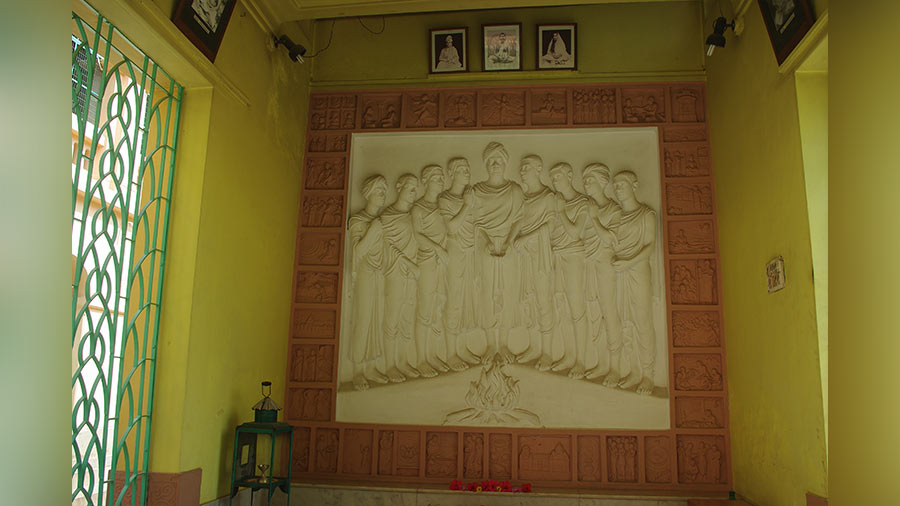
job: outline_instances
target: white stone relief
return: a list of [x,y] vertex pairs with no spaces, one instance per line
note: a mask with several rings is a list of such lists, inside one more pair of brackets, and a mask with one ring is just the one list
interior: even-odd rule
[[[662,264],[658,246],[659,166],[656,129],[611,129],[562,133],[558,130],[544,137],[516,132],[433,134],[392,134],[387,144],[383,133],[353,136],[347,250],[341,346],[346,351],[339,368],[338,420],[347,422],[491,425],[597,426],[597,407],[558,423],[538,399],[551,388],[539,379],[553,372],[566,381],[578,380],[576,390],[594,398],[596,389],[614,405],[624,402],[611,392],[632,391],[633,414],[606,416],[610,428],[668,428]],[[490,385],[500,380],[506,385],[521,382],[521,407],[477,395],[477,391],[506,395]],[[422,395],[419,414],[402,414],[392,402]],[[605,143],[612,151],[576,150],[571,146],[588,147],[611,132]],[[643,132],[623,149],[621,137]],[[395,202],[383,209],[389,193]],[[418,378],[409,388],[398,384]],[[479,159],[474,169],[468,160]],[[548,171],[543,160],[553,161]]]

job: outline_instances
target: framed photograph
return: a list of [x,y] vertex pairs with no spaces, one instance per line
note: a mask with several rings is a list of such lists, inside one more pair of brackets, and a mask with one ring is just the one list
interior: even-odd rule
[[810,0],[757,0],[776,56],[777,63],[781,65],[814,23],[815,19],[810,6]]
[[214,61],[237,0],[178,0],[173,20],[174,23],[210,61]]
[[430,73],[463,72],[468,69],[466,40],[467,42],[467,28],[451,28],[447,29],[430,29],[430,50],[429,63]]
[[521,23],[510,24],[482,25],[483,53],[483,71],[521,70]]
[[537,69],[577,69],[576,58],[576,24],[537,25]]

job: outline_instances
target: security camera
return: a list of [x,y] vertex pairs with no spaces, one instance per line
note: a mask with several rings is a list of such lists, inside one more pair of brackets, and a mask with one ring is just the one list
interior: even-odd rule
[[305,47],[298,43],[294,43],[287,35],[282,35],[281,37],[275,39],[275,47],[283,45],[288,49],[290,59],[296,62],[303,63],[304,61],[302,57],[307,51]]

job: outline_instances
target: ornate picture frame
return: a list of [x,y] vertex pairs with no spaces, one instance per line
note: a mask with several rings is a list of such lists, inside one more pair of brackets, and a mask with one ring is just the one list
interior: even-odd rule
[[468,70],[467,44],[468,34],[468,27],[456,28],[434,29],[429,31],[429,73],[441,73],[464,72]]
[[178,0],[173,18],[173,22],[210,61],[214,62],[236,3],[236,0]]
[[512,71],[521,70],[521,23],[510,23],[506,24],[494,24],[482,25],[482,67],[484,71]]
[[537,34],[536,69],[541,70],[551,70],[556,69],[573,70],[577,69],[577,56],[576,23],[569,24],[550,24],[537,26]]
[[815,18],[809,0],[758,0],[759,5],[776,58],[778,65],[782,64],[815,22]]

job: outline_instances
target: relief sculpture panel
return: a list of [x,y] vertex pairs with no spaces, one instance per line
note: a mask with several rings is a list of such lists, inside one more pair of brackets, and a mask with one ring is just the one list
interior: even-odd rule
[[518,477],[523,480],[555,480],[568,481],[572,479],[571,464],[571,438],[564,436],[520,436],[518,450]]
[[304,227],[340,227],[342,223],[343,203],[343,198],[335,195],[305,195],[303,199],[301,223]]
[[463,441],[463,477],[469,479],[478,479],[483,477],[484,465],[484,435],[480,433],[465,433]]
[[641,87],[639,88],[624,88],[622,91],[622,117],[624,123],[660,123],[666,121],[665,96],[664,88],[655,88]]
[[563,89],[555,90],[535,90],[531,92],[531,123],[534,125],[554,125],[565,124],[567,120],[567,106],[566,91]]
[[426,432],[425,476],[433,478],[440,477],[448,478],[457,476],[457,464],[458,438],[456,432]]
[[663,139],[665,143],[676,142],[696,142],[705,141],[707,137],[705,125],[700,125],[696,126],[671,126],[663,128]]
[[672,468],[672,439],[668,436],[649,436],[645,438],[645,474],[647,483],[671,483],[673,477]]
[[447,127],[472,127],[476,125],[476,94],[473,92],[450,92],[445,95],[446,110],[444,124]]
[[294,420],[325,421],[329,420],[331,416],[332,391],[330,389],[310,388],[288,388],[289,405],[289,409],[287,413],[288,418]]
[[485,93],[480,95],[480,100],[482,124],[486,126],[515,126],[524,125],[525,121],[525,97],[524,92],[506,93]]
[[664,164],[666,177],[694,177],[709,176],[711,172],[711,164],[709,148],[707,144],[678,143],[680,144],[666,144],[664,150]]
[[679,435],[677,441],[678,473],[678,482],[686,484],[718,484],[727,482],[725,454],[725,439],[721,436],[705,436]]
[[724,400],[719,397],[676,397],[675,401],[676,421],[676,427],[681,428],[724,428],[725,420],[725,415]]
[[304,473],[310,470],[309,464],[310,450],[310,442],[311,430],[307,427],[295,427],[293,439],[293,454],[291,460],[292,472],[295,476],[298,473]]
[[671,89],[671,96],[673,113],[672,118],[673,122],[701,122],[705,121],[705,103],[702,88],[694,86],[680,86]]
[[712,214],[713,210],[712,189],[711,184],[707,183],[687,184],[666,184],[666,198],[669,215],[681,215]]
[[674,358],[675,371],[674,376],[676,390],[685,391],[723,391],[723,372],[721,354],[676,354]]
[[411,431],[400,431],[396,433],[398,440],[396,474],[402,476],[418,476],[420,467],[419,463],[420,449],[420,433]]
[[363,99],[361,127],[367,129],[398,128],[400,125],[400,113],[402,106],[402,98],[399,94],[393,96],[377,97],[367,97]]
[[299,234],[298,249],[298,260],[301,265],[318,265],[335,266],[339,264],[340,258],[341,233],[302,232]]
[[637,482],[638,478],[638,444],[637,437],[631,436],[611,436],[606,438],[607,450],[608,474],[608,478],[610,482]]
[[671,260],[671,273],[670,292],[672,304],[714,305],[718,303],[718,291],[717,270],[715,259],[709,258],[695,260]]
[[342,465],[344,473],[366,475],[371,474],[372,462],[372,442],[373,430],[346,429],[344,433],[344,440],[342,444]]
[[705,219],[703,220],[677,221],[670,221],[668,225],[668,249],[671,254],[689,254],[712,253],[715,251],[714,228],[712,219]]
[[320,428],[316,430],[315,453],[315,472],[334,473],[337,471],[337,466],[339,446],[339,431],[336,429]]
[[379,431],[378,456],[378,474],[383,475],[389,475],[393,474],[394,456],[394,431]]
[[512,436],[509,434],[491,434],[489,437],[489,472],[491,477],[495,479],[508,479],[512,477]]
[[332,272],[323,272],[301,271],[297,275],[296,296],[296,302],[307,303],[333,303],[337,302],[338,283],[338,273]]
[[673,341],[675,347],[713,347],[721,345],[720,314],[716,311],[690,311],[674,310],[672,314]]
[[334,349],[333,345],[292,345],[291,364],[291,375],[290,380],[297,382],[331,382]]
[[578,436],[578,481],[597,482],[602,481],[602,463],[601,440],[599,436]]
[[347,134],[342,133],[338,134],[313,133],[309,134],[308,151],[312,153],[339,152],[344,152],[347,148]]
[[318,309],[296,308],[293,314],[293,336],[297,338],[333,338],[335,335],[335,329],[336,311],[329,309]]
[[438,126],[439,118],[439,94],[435,93],[415,93],[407,95],[408,104],[406,126],[414,128],[432,128]]
[[327,158],[313,157],[309,157],[306,161],[305,189],[343,189],[344,183],[346,164],[346,159],[341,157],[331,157]]
[[[520,385],[546,374],[563,375],[587,402],[574,426],[595,427],[597,423],[634,424],[651,430],[668,428],[667,339],[661,245],[659,155],[656,128],[603,131],[540,131],[540,135],[505,133],[502,141],[481,142],[482,135],[401,133],[389,136],[355,135],[351,155],[349,217],[344,254],[342,333],[336,420],[357,423],[407,423],[421,425],[542,427],[561,413],[545,404],[547,396],[534,389],[524,393]],[[614,391],[625,391],[649,398],[633,405],[651,405],[656,418],[641,417],[616,400]],[[310,280],[303,292],[306,301],[329,300],[330,293]],[[462,392],[460,396],[428,395],[432,388]],[[572,418],[551,421],[548,426],[573,427]],[[605,152],[610,164],[597,162],[590,153]],[[421,408],[412,411],[396,403],[402,398]],[[566,93],[541,90],[563,101]],[[421,169],[409,172],[420,163],[397,161],[403,159],[422,160]],[[621,166],[648,167],[638,173]],[[493,100],[501,95],[484,94],[480,99]],[[546,148],[547,158],[534,153]],[[405,383],[417,379],[415,389]]]
[[573,107],[574,111],[573,120],[574,124],[614,124],[617,122],[616,103],[616,90],[613,88],[606,88],[593,87],[589,88],[576,88],[572,90],[573,98]]
[[350,129],[355,128],[356,108],[357,98],[353,95],[346,95],[324,96],[319,95],[311,98],[310,103],[311,114],[310,119],[310,130],[327,130]]

